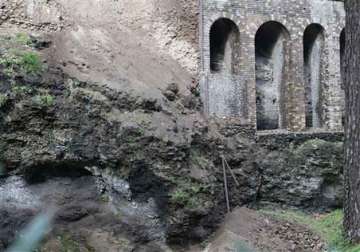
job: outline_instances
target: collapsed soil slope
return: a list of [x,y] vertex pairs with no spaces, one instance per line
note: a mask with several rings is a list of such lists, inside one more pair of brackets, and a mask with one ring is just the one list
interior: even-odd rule
[[149,1],[137,0],[115,1],[99,0],[90,2],[79,0],[55,0],[45,1],[23,0],[1,1],[2,8],[0,12],[4,18],[1,22],[3,31],[26,30],[50,36],[53,43],[47,53],[50,60],[62,67],[67,74],[82,80],[102,83],[117,89],[129,90],[153,97],[159,95],[159,88],[164,89],[169,83],[174,82],[178,83],[181,91],[192,84],[197,68],[198,61],[197,46],[197,1],[153,0]]
[[[241,127],[227,121],[205,120],[201,113],[201,101],[196,90],[187,94],[181,93],[177,84],[170,84],[159,94],[159,98],[139,96],[125,90],[119,90],[97,83],[80,81],[63,72],[57,65],[43,65],[40,54],[50,42],[39,37],[28,37],[25,33],[14,36],[1,38],[1,51],[0,78],[3,84],[0,88],[0,165],[2,172],[0,179],[0,210],[4,218],[0,220],[0,247],[5,248],[13,241],[14,235],[36,214],[52,205],[60,210],[56,216],[53,236],[48,237],[51,244],[56,237],[75,237],[80,246],[91,246],[85,238],[96,236],[109,240],[109,244],[101,246],[106,249],[121,241],[121,251],[141,251],[152,248],[156,251],[181,250],[208,238],[222,221],[226,208],[223,190],[223,174],[221,166],[224,157],[233,169],[239,184],[238,186],[228,173],[230,201],[231,206],[251,204],[264,200],[301,207],[337,207],[340,199],[338,192],[342,149],[340,136],[323,134],[322,139],[313,140],[313,135],[287,135],[283,137],[262,136],[262,140],[256,139],[253,129]],[[58,186],[67,189],[55,196]],[[39,204],[24,204],[24,202],[39,202]],[[96,235],[88,231],[96,229]]]

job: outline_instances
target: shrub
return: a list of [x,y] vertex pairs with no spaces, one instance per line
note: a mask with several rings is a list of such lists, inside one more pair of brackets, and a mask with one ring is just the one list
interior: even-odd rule
[[0,108],[1,108],[6,104],[8,100],[8,96],[5,94],[0,94]]
[[199,184],[191,181],[175,181],[177,185],[177,187],[170,195],[170,201],[175,204],[188,207],[191,208],[195,208],[200,205],[202,201],[201,197],[201,193],[206,190],[206,188]]
[[22,33],[17,33],[15,37],[15,41],[20,44],[23,45],[31,45],[32,43],[30,36],[28,34],[21,32]]
[[54,97],[51,95],[47,94],[45,95],[38,95],[33,98],[33,101],[37,104],[44,107],[49,107],[54,105],[55,101]]
[[32,92],[32,88],[27,86],[19,85],[13,85],[12,88],[12,92],[15,94],[21,95],[24,94],[28,94]]
[[23,69],[28,74],[37,74],[41,72],[43,67],[42,64],[41,60],[38,54],[33,52],[25,52],[21,57],[21,65]]
[[172,202],[177,203],[183,205],[186,203],[189,196],[185,191],[181,190],[177,189],[179,190],[175,190],[171,195],[171,200]]
[[42,73],[43,67],[42,62],[40,57],[37,53],[33,52],[21,51],[14,49],[3,54],[0,60],[0,64],[3,68],[4,73],[9,77],[13,77],[17,73],[26,74],[30,74],[34,75]]

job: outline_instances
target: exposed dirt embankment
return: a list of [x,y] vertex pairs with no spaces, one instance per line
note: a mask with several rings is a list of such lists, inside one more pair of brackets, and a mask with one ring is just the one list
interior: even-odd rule
[[[20,33],[15,36],[0,37],[0,81],[0,167],[2,171],[0,179],[0,196],[6,204],[0,205],[0,210],[8,217],[10,203],[15,216],[22,216],[20,221],[12,219],[0,221],[3,226],[0,238],[3,247],[9,244],[15,230],[20,230],[30,217],[49,206],[57,188],[49,189],[49,182],[60,177],[59,185],[70,183],[69,176],[81,179],[85,176],[89,176],[91,195],[70,188],[54,204],[60,209],[66,208],[66,218],[62,219],[63,211],[58,211],[62,222],[56,223],[56,229],[66,233],[79,228],[99,228],[103,231],[118,234],[116,230],[123,226],[128,227],[122,237],[132,252],[143,246],[169,246],[176,249],[203,241],[214,231],[226,212],[223,183],[222,156],[226,158],[236,177],[239,185],[227,173],[231,206],[268,201],[300,207],[337,207],[342,201],[337,190],[340,186],[338,179],[341,175],[341,136],[329,135],[311,135],[324,140],[309,140],[310,136],[299,134],[261,136],[256,140],[253,130],[229,121],[206,121],[201,114],[201,103],[198,92],[181,93],[178,85],[172,83],[159,93],[159,97],[140,96],[126,90],[120,90],[96,83],[81,81],[66,74],[56,65],[45,65],[40,55],[52,42]],[[41,190],[49,193],[37,199],[38,205],[24,205],[20,198],[25,195],[20,189],[25,191],[28,199],[36,198]],[[122,217],[115,226],[109,221],[114,214]],[[133,230],[144,230],[138,234]],[[9,187],[15,189],[9,194]]]
[[2,25],[4,29],[23,29],[41,33],[45,33],[52,37],[53,43],[48,52],[49,60],[61,65],[65,72],[82,80],[105,83],[113,88],[131,90],[142,95],[158,96],[160,89],[164,89],[170,82],[177,82],[182,92],[192,84],[197,70],[198,59],[197,46],[197,1],[155,0],[131,0],[117,1],[99,0],[93,1],[71,0],[53,0],[47,1],[25,0],[7,0],[1,2]]

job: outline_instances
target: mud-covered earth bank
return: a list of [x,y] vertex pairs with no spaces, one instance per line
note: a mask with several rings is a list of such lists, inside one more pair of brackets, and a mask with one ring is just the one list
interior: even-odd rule
[[235,121],[203,118],[198,90],[191,88],[186,92],[180,92],[177,83],[168,83],[159,97],[142,97],[129,91],[114,89],[100,83],[80,81],[66,74],[56,65],[52,65],[41,57],[41,52],[52,42],[38,38],[18,35],[14,37],[2,37],[0,69],[0,137],[1,157],[0,200],[0,251],[8,246],[22,227],[34,216],[45,209],[55,209],[54,229],[43,245],[43,251],[59,251],[58,247],[77,246],[87,251],[152,251],[183,250],[189,245],[203,241],[215,230],[226,212],[226,207],[223,186],[223,156],[229,164],[240,185],[236,185],[230,173],[227,173],[231,206],[248,205],[255,206],[259,203],[269,203],[313,209],[325,209],[341,206],[342,135],[330,133],[302,133],[296,134],[278,133],[258,135],[253,129],[237,125]]

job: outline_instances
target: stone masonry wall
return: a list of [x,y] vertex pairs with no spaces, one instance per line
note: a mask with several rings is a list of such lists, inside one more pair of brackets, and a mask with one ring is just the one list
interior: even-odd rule
[[[201,0],[200,5],[201,10],[200,17],[201,82],[202,96],[207,114],[211,116],[235,118],[242,124],[250,125],[255,128],[257,123],[256,112],[256,91],[255,48],[255,37],[259,28],[265,23],[274,21],[284,26],[289,33],[288,49],[285,53],[284,58],[286,70],[283,75],[283,84],[279,91],[281,102],[279,128],[295,131],[306,129],[305,114],[305,102],[304,51],[303,40],[304,32],[309,25],[318,24],[323,28],[324,40],[322,61],[323,65],[320,70],[319,105],[318,111],[321,116],[321,128],[325,130],[342,130],[343,94],[341,87],[340,62],[340,34],[345,25],[345,12],[342,2],[322,0],[222,0]],[[223,81],[219,81],[219,76],[213,77],[210,71],[210,47],[209,32],[214,22],[221,18],[231,19],[238,27],[240,34],[240,45],[239,62],[240,73],[238,77],[222,75]],[[234,90],[241,90],[241,92],[233,94]],[[238,113],[238,111],[247,111],[247,113]],[[230,102],[226,102],[229,98]]]

